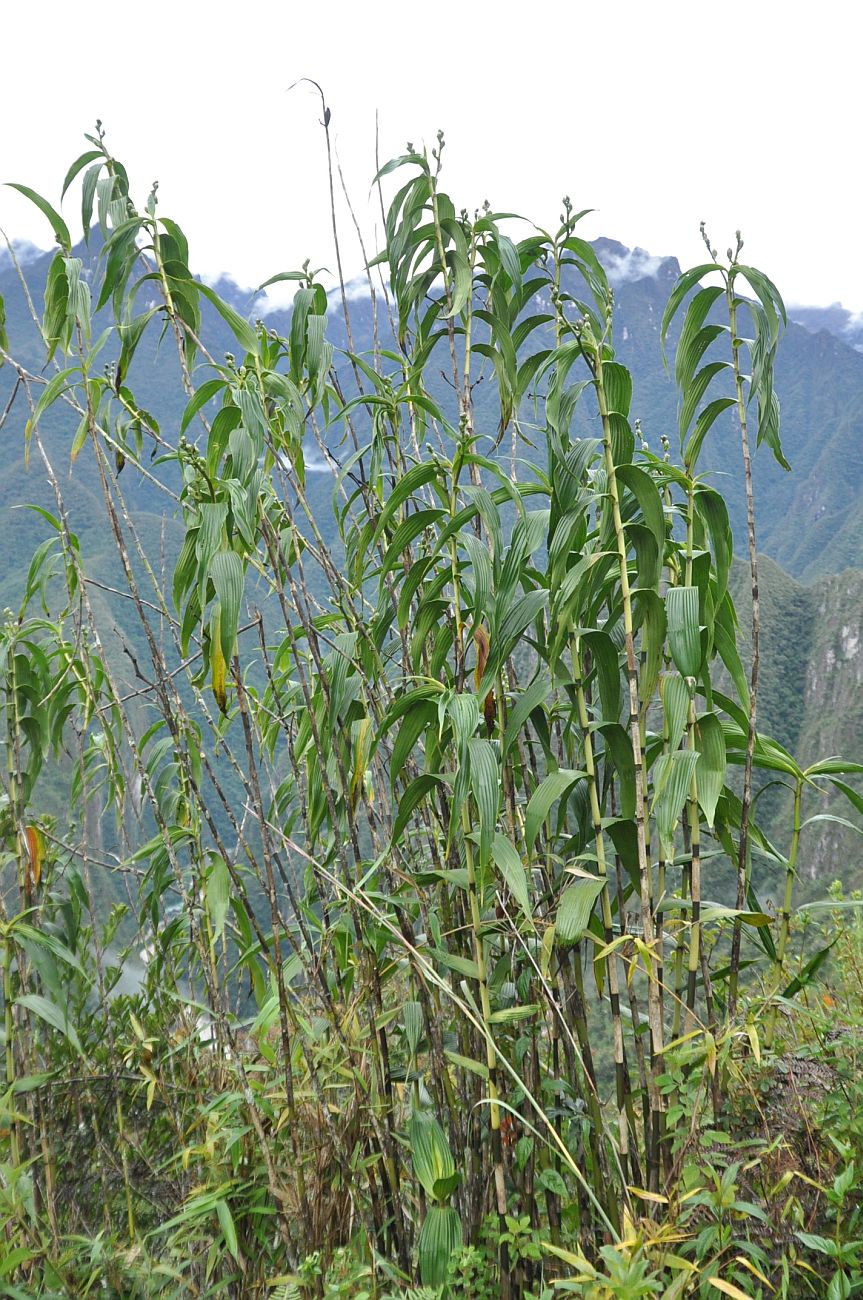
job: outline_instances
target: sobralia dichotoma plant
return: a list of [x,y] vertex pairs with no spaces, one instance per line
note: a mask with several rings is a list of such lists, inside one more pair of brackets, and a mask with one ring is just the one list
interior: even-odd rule
[[[662,429],[658,456],[635,433],[632,376],[615,354],[613,290],[569,200],[550,232],[493,211],[459,212],[441,184],[444,137],[379,168],[384,247],[368,264],[369,331],[343,291],[339,315],[310,265],[272,277],[297,283],[288,323],[254,319],[193,275],[184,231],[160,211],[156,186],[140,210],[99,126],[63,184],[82,183],[83,250],[54,206],[25,187],[57,237],[41,314],[26,293],[44,348],[44,374],[0,340],[12,386],[7,409],[55,496],[20,618],[9,625],[4,687],[9,856],[17,865],[16,909],[3,915],[8,1151],[4,1187],[25,1168],[32,1195],[6,1229],[19,1278],[75,1288],[85,1276],[146,1294],[258,1294],[299,1283],[303,1258],[354,1240],[378,1292],[398,1278],[445,1286],[452,1254],[491,1235],[500,1296],[534,1294],[573,1258],[593,1276],[631,1258],[633,1223],[645,1221],[644,1243],[662,1241],[684,1191],[680,1175],[704,1106],[721,1112],[725,1060],[753,1046],[752,1020],[735,1016],[742,972],[760,974],[753,1014],[801,990],[785,980],[800,820],[798,800],[787,858],[761,834],[753,817],[752,769],[784,772],[796,788],[823,777],[856,798],[840,759],[804,770],[755,727],[755,690],[740,661],[729,579],[733,548],[725,500],[699,470],[700,450],[732,406],[745,436],[750,399],[780,455],[771,369],[784,310],[770,281],[737,259],[685,273],[673,291],[663,332],[686,302],[674,368],[681,395],[679,456]],[[98,490],[117,580],[88,573],[57,456]],[[37,877],[40,783],[25,780],[25,752],[47,757],[49,735],[57,754],[47,769],[81,815],[53,833],[51,889]],[[96,1147],[83,1195],[80,1143],[43,1120],[64,1087]],[[748,866],[752,846],[788,872],[780,915],[762,909]],[[177,396],[154,413],[134,393],[156,342]],[[170,562],[137,498],[160,501],[176,538]],[[683,1294],[700,1281],[660,1246],[656,1272]],[[125,914],[100,915],[112,873],[136,885]],[[711,902],[711,872],[735,862],[744,894]],[[47,652],[25,621],[39,592],[56,623]],[[140,949],[140,987],[117,997],[119,965]],[[737,335],[744,307],[756,324],[751,345]],[[735,392],[715,397],[710,386],[731,374]],[[697,287],[709,268],[727,289]],[[113,1139],[121,1165],[102,1163]]]

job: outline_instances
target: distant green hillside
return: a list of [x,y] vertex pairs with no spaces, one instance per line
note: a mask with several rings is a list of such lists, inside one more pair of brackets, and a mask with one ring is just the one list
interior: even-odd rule
[[[863,572],[853,570],[820,578],[810,586],[800,585],[767,556],[760,557],[762,644],[759,726],[789,749],[803,766],[829,754],[863,760]],[[799,869],[805,890],[823,897],[825,883],[839,876],[854,887],[863,887],[863,838],[845,826],[827,820],[811,823],[802,836]],[[748,568],[738,561],[732,575],[732,589],[741,622],[740,651],[748,667],[751,655],[748,625],[751,610]],[[770,791],[758,813],[769,835],[779,826],[788,837],[791,797]],[[810,794],[804,805],[804,817],[831,812],[847,818],[848,805],[839,799],[821,801]],[[789,845],[779,840],[776,846],[786,853]]]

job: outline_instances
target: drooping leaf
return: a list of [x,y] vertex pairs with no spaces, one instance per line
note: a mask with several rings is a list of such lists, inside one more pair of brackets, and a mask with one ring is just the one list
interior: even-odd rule
[[590,880],[582,878],[567,886],[562,893],[557,909],[555,923],[555,932],[558,943],[568,945],[577,942],[587,929],[595,902],[604,887],[604,882],[599,878]]
[[666,859],[673,857],[674,831],[690,792],[691,783],[699,758],[698,753],[687,749],[659,755],[653,768],[654,794],[652,812],[655,816],[662,854]]
[[31,882],[34,887],[38,888],[41,880],[42,870],[45,854],[45,838],[41,829],[36,824],[28,824],[25,831],[28,855],[28,864]]
[[220,637],[223,657],[229,663],[233,655],[237,636],[244,581],[243,566],[239,556],[233,550],[223,550],[215,552],[210,561],[209,572],[220,607]]
[[540,707],[548,697],[551,687],[547,677],[541,676],[535,679],[514,701],[509,711],[503,745],[503,754],[507,755],[515,743],[519,733],[534,710]]
[[698,799],[709,827],[713,830],[716,807],[724,786],[727,765],[724,734],[720,718],[713,712],[702,714],[696,721],[696,746],[700,756],[698,764]]
[[517,851],[510,841],[498,832],[494,836],[492,846],[492,857],[502,876],[506,885],[519,907],[524,918],[533,926],[533,911],[531,903],[527,872]]
[[7,182],[8,186],[18,191],[36,205],[49,221],[57,241],[66,252],[71,251],[71,239],[68,227],[58,212],[41,196],[27,186],[19,183]]
[[220,940],[224,933],[225,924],[230,901],[231,880],[227,865],[221,855],[211,854],[210,865],[206,874],[204,887],[205,901],[215,941]]
[[24,994],[15,999],[16,1004],[29,1010],[61,1033],[79,1054],[83,1056],[83,1050],[76,1030],[68,1021],[67,1012],[44,995],[36,994]]
[[548,774],[540,783],[529,801],[525,817],[525,840],[528,852],[531,852],[540,829],[554,804],[571,790],[576,781],[585,776],[585,772],[569,769],[559,769]]
[[235,1260],[239,1259],[239,1252],[236,1228],[230,1208],[227,1201],[220,1198],[216,1203],[217,1216],[219,1221],[228,1251]]
[[701,664],[702,652],[699,617],[699,595],[697,587],[691,586],[670,587],[665,596],[669,650],[676,667],[683,677],[696,678]]
[[677,749],[686,726],[690,703],[690,693],[685,681],[679,675],[669,673],[660,678],[660,691],[663,707],[665,725],[664,734],[672,751]]
[[480,862],[483,867],[488,863],[497,819],[500,797],[500,771],[495,749],[489,741],[473,737],[468,743],[470,774],[470,786],[479,815],[480,847]]
[[450,1258],[462,1244],[462,1232],[461,1221],[454,1207],[434,1205],[429,1208],[420,1231],[417,1248],[420,1274],[423,1285],[430,1287],[442,1287],[446,1282]]
[[449,1185],[456,1173],[455,1164],[444,1131],[436,1118],[424,1112],[414,1112],[408,1126],[409,1142],[414,1173],[430,1198],[434,1200],[445,1199],[453,1188]]
[[255,356],[259,355],[260,345],[257,333],[253,326],[241,316],[209,286],[199,281],[187,281],[188,285],[201,294],[211,303],[228,326],[245,351]]

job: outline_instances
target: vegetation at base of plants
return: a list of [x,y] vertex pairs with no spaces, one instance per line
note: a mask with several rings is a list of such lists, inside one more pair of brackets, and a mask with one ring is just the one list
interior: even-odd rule
[[[39,363],[0,340],[12,388],[2,421],[16,427],[54,496],[16,608],[6,611],[0,636],[3,1082],[0,1094],[0,1286],[8,1296],[474,1298],[852,1296],[863,1289],[861,1054],[863,942],[859,895],[798,901],[800,853],[826,817],[856,835],[863,809],[855,760],[828,754],[805,765],[758,724],[762,643],[753,457],[784,459],[774,372],[787,314],[776,286],[743,257],[743,239],[682,274],[671,291],[659,338],[679,392],[679,419],[650,450],[635,414],[633,377],[614,349],[614,293],[570,199],[549,231],[504,213],[460,211],[443,186],[444,136],[378,168],[384,246],[367,260],[375,347],[355,351],[346,289],[330,294],[311,265],[279,274],[297,286],[286,330],[249,318],[191,273],[188,240],[153,188],[141,208],[99,125],[63,185],[81,184],[83,234],[101,241],[96,276],[86,276],[59,208],[26,188],[58,240],[42,303],[31,300]],[[740,439],[722,450],[742,475],[747,506],[747,629],[741,630],[728,508],[701,459],[731,412]],[[94,475],[120,578],[109,584],[87,571],[68,485],[83,462]],[[149,334],[175,356],[184,414],[168,421],[135,400],[135,353]],[[180,534],[173,549],[127,505],[127,484],[144,478]],[[780,836],[760,825],[760,799],[777,788],[791,813]],[[105,589],[135,613],[131,645],[95,598]],[[309,483],[322,464],[332,472],[328,524]],[[233,351],[217,355],[207,341],[214,320],[231,332]],[[67,433],[62,465],[42,436],[48,420]],[[47,811],[43,792],[63,778],[69,809]],[[843,801],[843,815],[809,811],[823,790]],[[121,640],[131,680],[119,679],[113,639]],[[104,909],[106,873],[116,878],[113,909]]]

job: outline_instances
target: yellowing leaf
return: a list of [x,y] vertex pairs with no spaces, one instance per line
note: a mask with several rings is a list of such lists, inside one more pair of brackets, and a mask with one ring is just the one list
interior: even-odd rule
[[28,852],[31,879],[34,886],[38,888],[41,878],[45,843],[42,831],[36,825],[28,825],[25,832]]
[[363,782],[366,772],[372,737],[370,717],[366,716],[359,723],[357,727],[354,754],[354,764],[351,781],[350,794],[352,808],[356,808],[360,786]]
[[734,1298],[734,1300],[751,1300],[751,1297],[746,1295],[742,1290],[735,1285],[719,1277],[713,1277],[708,1279],[709,1284],[724,1294]]
[[764,1274],[750,1261],[741,1255],[734,1257],[735,1262],[754,1274],[757,1278],[772,1290],[775,1289]]
[[628,1189],[632,1194],[641,1199],[660,1204],[668,1204],[668,1198],[661,1194],[632,1186],[631,1185]]
[[211,622],[210,650],[211,658],[211,682],[213,693],[219,709],[222,714],[226,714],[226,663],[221,640],[221,612],[217,607]]
[[749,1024],[746,1031],[756,1063],[760,1065],[761,1061],[760,1045],[757,1030],[754,1024]]
[[478,691],[479,689],[490,653],[490,642],[489,635],[485,627],[480,625],[475,629],[473,634],[476,647],[475,686]]

